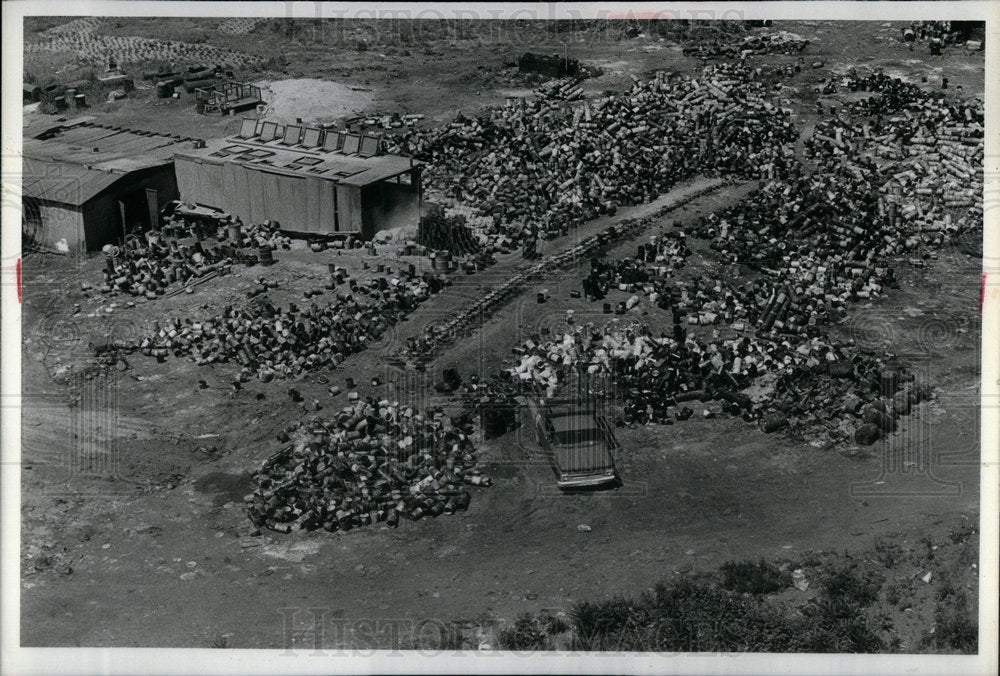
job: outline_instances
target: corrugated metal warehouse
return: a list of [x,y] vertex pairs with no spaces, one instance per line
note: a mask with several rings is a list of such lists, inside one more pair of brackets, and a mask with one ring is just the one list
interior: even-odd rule
[[22,228],[26,240],[50,249],[63,239],[70,250],[98,250],[105,244],[120,241],[124,232],[147,227],[157,218],[159,205],[178,197],[172,158],[177,143],[191,140],[175,136],[94,124],[91,118],[81,118],[41,129],[26,130],[22,166]]
[[276,221],[282,230],[294,233],[352,234],[369,240],[380,230],[417,223],[422,202],[421,163],[404,157],[379,154],[378,138],[293,124],[283,125],[268,121],[243,119],[239,135],[176,151],[175,162],[178,187],[183,201],[221,209],[249,222]]

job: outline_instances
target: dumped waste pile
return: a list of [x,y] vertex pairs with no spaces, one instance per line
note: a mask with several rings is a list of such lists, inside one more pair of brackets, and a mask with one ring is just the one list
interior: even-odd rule
[[161,228],[149,231],[142,236],[131,236],[120,246],[105,246],[106,262],[102,291],[106,293],[122,293],[154,299],[165,294],[177,292],[230,270],[236,264],[252,265],[273,260],[272,251],[279,248],[286,249],[290,248],[290,240],[279,232],[277,225],[270,222],[245,226],[231,221],[214,227],[180,219],[169,219]]
[[799,54],[809,45],[809,41],[798,35],[784,31],[755,34],[744,37],[741,41],[723,40],[718,39],[685,45],[682,52],[687,56],[695,56],[704,58],[713,57],[735,57],[742,58],[749,55],[782,54],[788,55]]
[[[433,323],[426,326],[421,335],[409,337],[401,352],[403,359],[414,365],[422,364],[430,360],[457,337],[465,335],[470,328],[522,291],[527,284],[555,271],[586,260],[602,249],[633,236],[638,232],[650,226],[654,219],[649,217],[638,219],[628,219],[583,239],[576,245],[559,253],[547,257],[520,272],[514,274],[501,284],[457,312],[446,321]],[[715,183],[699,190],[688,193],[685,197],[674,202],[669,208],[676,208],[692,200],[719,189],[722,183]]]
[[537,233],[553,238],[598,215],[614,213],[618,206],[647,202],[694,174],[721,174],[757,178],[779,175],[791,155],[796,132],[789,115],[769,100],[772,95],[754,69],[728,63],[706,67],[698,77],[661,72],[649,81],[636,80],[631,91],[576,103],[541,98],[531,101],[520,99],[503,107],[489,108],[476,118],[461,117],[447,126],[427,131],[407,130],[391,139],[392,150],[429,162],[424,186],[493,219],[484,225],[487,238],[503,238],[518,246]]
[[745,335],[727,339],[699,340],[681,330],[680,334],[655,336],[646,324],[636,323],[630,326],[579,326],[545,342],[533,335],[520,347],[518,362],[503,375],[506,379],[536,388],[554,397],[566,383],[582,377],[611,385],[613,392],[593,392],[625,403],[619,424],[671,423],[694,416],[693,406],[700,406],[702,417],[712,417],[719,410],[759,424],[768,433],[791,426],[799,432],[822,425],[838,437],[868,444],[896,429],[896,420],[932,394],[926,384],[917,383],[913,375],[890,358],[883,360],[861,352],[850,342],[837,342],[817,337],[796,342],[778,337]]
[[466,510],[470,503],[469,486],[488,486],[492,483],[477,467],[470,416],[464,415],[453,421],[440,410],[421,411],[395,402],[367,400],[343,408],[332,420],[311,420],[282,435],[290,443],[266,460],[253,479],[257,489],[245,498],[247,514],[254,525],[288,533],[293,529],[338,531],[383,523],[394,528],[401,519],[417,520]]
[[417,244],[435,250],[447,251],[456,256],[468,256],[479,252],[480,248],[478,240],[474,236],[466,223],[466,219],[460,215],[448,215],[440,205],[431,205],[426,214],[420,218],[418,227]]
[[139,346],[141,352],[162,361],[168,356],[188,357],[200,365],[237,361],[242,365],[237,382],[246,382],[255,375],[261,381],[290,377],[309,371],[336,366],[349,355],[365,350],[371,342],[377,341],[398,320],[446,285],[446,279],[437,274],[404,272],[400,277],[379,277],[364,284],[350,279],[349,288],[338,291],[336,300],[322,307],[313,302],[306,308],[300,308],[291,302],[286,310],[275,308],[263,294],[244,308],[226,307],[221,315],[204,319],[170,319],[161,326],[157,321],[152,335],[143,339]]

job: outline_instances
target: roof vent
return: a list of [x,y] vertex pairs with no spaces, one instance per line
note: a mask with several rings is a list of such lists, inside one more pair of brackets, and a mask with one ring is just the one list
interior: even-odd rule
[[197,139],[193,141],[193,146],[196,150],[197,149],[205,148],[206,146],[205,140]]

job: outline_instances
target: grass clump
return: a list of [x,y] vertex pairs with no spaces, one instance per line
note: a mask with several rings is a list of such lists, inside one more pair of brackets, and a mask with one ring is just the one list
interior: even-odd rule
[[759,562],[744,561],[738,562],[731,561],[724,564],[720,567],[723,587],[728,590],[740,593],[759,594],[768,594],[780,591],[790,586],[792,582],[791,574],[786,570],[782,570],[778,567],[761,559]]

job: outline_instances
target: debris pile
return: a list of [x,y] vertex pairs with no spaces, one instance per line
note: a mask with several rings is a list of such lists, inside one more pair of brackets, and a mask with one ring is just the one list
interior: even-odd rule
[[561,78],[560,79],[550,80],[537,87],[535,91],[541,96],[545,98],[557,100],[570,101],[579,100],[584,98],[584,92],[581,84],[584,79],[579,77]]
[[280,531],[324,529],[331,532],[382,523],[395,528],[400,518],[415,520],[466,510],[471,501],[467,486],[488,486],[492,483],[477,467],[470,416],[464,415],[453,421],[439,410],[420,411],[394,402],[368,400],[343,408],[333,420],[314,420],[295,427],[292,438],[285,432],[279,437],[291,443],[267,460],[253,478],[257,488],[245,498],[247,514],[254,525]]
[[480,249],[478,240],[474,237],[463,216],[448,216],[441,205],[432,205],[424,216],[420,219],[418,227],[417,244],[434,250],[447,251],[456,256],[467,256],[477,253]]
[[755,54],[759,55],[770,54],[780,54],[791,55],[800,53],[809,45],[809,41],[796,34],[784,31],[747,36],[738,47],[741,55]]
[[[557,254],[546,257],[524,270],[513,275],[501,284],[459,311],[446,322],[428,324],[419,336],[409,337],[400,354],[413,365],[429,361],[441,349],[452,342],[456,336],[465,335],[475,322],[479,322],[534,280],[540,279],[553,271],[575,264],[592,257],[595,253],[650,226],[655,216],[638,219],[629,219],[607,228],[601,232],[584,238],[580,243]],[[721,186],[721,182],[693,191],[666,208],[673,209],[716,190]]]
[[974,27],[976,22],[964,21],[915,21],[901,29],[900,38],[903,43],[913,43],[918,41],[931,43],[933,49],[936,44],[938,54],[944,45],[964,45],[967,49],[978,50],[983,49],[982,32],[980,28],[978,41],[970,39],[976,31]]
[[[237,264],[253,265],[258,262],[269,262],[273,260],[270,251],[277,248],[289,248],[290,240],[280,234],[276,225],[268,222],[247,227],[232,223],[215,228],[192,222],[172,218],[167,220],[159,230],[152,230],[141,236],[129,236],[121,247],[109,245],[105,247],[106,261],[102,291],[106,293],[122,293],[154,299],[164,294],[175,293],[224,273]],[[267,251],[262,259],[261,250]]]
[[895,284],[895,264],[908,260],[919,265],[954,235],[975,232],[982,227],[982,208],[976,197],[982,193],[982,107],[932,98],[917,88],[883,78],[875,78],[863,86],[886,90],[849,115],[834,117],[819,124],[805,146],[819,168],[793,167],[787,178],[767,182],[752,198],[735,208],[701,219],[693,234],[710,239],[712,247],[726,264],[749,264],[771,281],[775,294],[783,294],[784,325],[805,327],[833,314],[850,301],[873,298]]
[[773,33],[767,32],[746,36],[740,41],[716,39],[685,45],[683,49],[684,55],[706,58],[711,57],[737,57],[742,58],[748,55],[782,54],[789,55],[799,54],[809,45],[809,41],[798,35],[784,31]]
[[462,116],[447,126],[427,131],[405,130],[392,139],[393,150],[429,162],[424,187],[451,196],[493,219],[487,234],[503,234],[517,246],[536,232],[552,237],[567,233],[572,228],[599,215],[613,213],[620,206],[647,202],[694,174],[721,174],[768,178],[780,174],[792,153],[796,132],[788,113],[770,102],[771,90],[759,80],[757,70],[738,65],[720,64],[707,67],[698,78],[661,72],[651,81],[636,80],[631,91],[584,102],[569,103],[546,98],[488,109],[473,120]]
[[[862,352],[850,342],[836,342],[817,337],[798,341],[761,335],[701,341],[685,333],[655,336],[646,324],[597,327],[587,323],[546,342],[534,335],[515,351],[519,353],[518,362],[506,372],[506,378],[554,397],[569,382],[583,377],[613,388],[612,392],[590,392],[625,402],[620,424],[670,423],[692,417],[690,405],[714,403],[724,412],[758,422],[768,433],[790,426],[801,431],[821,425],[840,438],[865,439],[867,444],[896,429],[897,417],[909,414],[912,406],[930,397],[930,390],[890,358],[884,361]],[[704,408],[703,417],[715,415],[715,408]]]
[[610,288],[617,288],[622,291],[630,292],[640,289],[655,303],[662,290],[662,285],[658,283],[684,267],[687,258],[691,253],[686,241],[686,233],[682,231],[671,231],[661,235],[651,235],[649,243],[637,246],[637,257],[611,261],[602,261],[596,258],[591,260],[591,272],[583,281],[583,293],[592,300],[603,299]]
[[143,354],[162,360],[169,355],[190,357],[199,365],[237,361],[242,365],[238,380],[245,383],[253,376],[265,382],[339,364],[349,355],[365,350],[370,343],[382,337],[388,328],[445,285],[445,281],[441,276],[429,273],[419,275],[407,272],[396,278],[378,277],[365,284],[350,279],[350,289],[338,292],[336,300],[323,308],[314,303],[307,308],[299,308],[293,303],[284,311],[275,308],[263,295],[241,310],[228,305],[220,316],[197,321],[190,318],[169,320],[161,327],[157,322],[153,334],[143,339],[139,347]]

